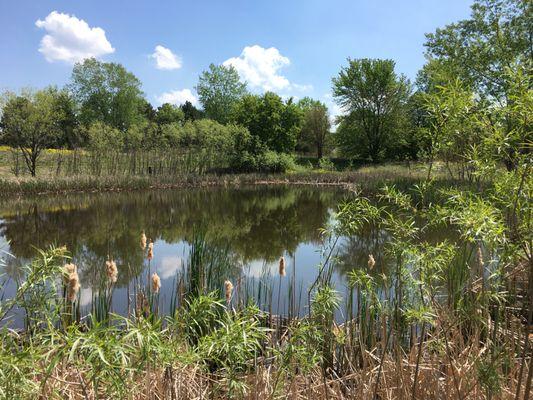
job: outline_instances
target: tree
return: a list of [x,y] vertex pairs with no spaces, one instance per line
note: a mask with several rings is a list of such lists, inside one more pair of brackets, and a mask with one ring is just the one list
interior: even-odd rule
[[261,96],[255,95],[246,95],[239,101],[235,107],[233,115],[233,121],[238,124],[247,128],[252,136],[258,138],[260,143],[269,150],[287,153],[294,151],[297,135],[300,129],[301,119],[301,111],[297,105],[290,99],[285,102],[276,93],[268,92]]
[[76,107],[74,99],[66,89],[58,90],[54,88],[50,88],[50,94],[52,97],[53,104],[56,109],[57,122],[60,130],[56,143],[50,145],[53,147],[74,149],[84,144],[83,139],[79,134],[78,127],[78,119],[76,113]]
[[426,113],[425,117],[426,123],[422,130],[424,140],[427,144],[427,155],[429,163],[428,174],[428,180],[431,176],[433,163],[436,157],[440,156],[446,163],[450,172],[449,161],[456,161],[461,162],[463,174],[465,170],[464,165],[469,159],[469,150],[476,140],[474,121],[475,103],[471,90],[463,85],[458,78],[444,86],[438,86],[436,90],[422,95],[422,100]]
[[454,23],[427,35],[426,48],[428,57],[439,60],[448,70],[453,78],[459,78],[467,85],[484,97],[493,99],[503,105],[508,99],[507,68],[513,68],[516,64],[528,63],[530,69],[533,58],[533,31],[531,17],[533,10],[533,2],[521,0],[476,0],[472,6],[471,18]]
[[327,107],[321,102],[306,97],[298,102],[298,106],[303,110],[303,121],[299,139],[298,140],[300,147],[315,148],[318,159],[322,158],[325,147],[330,134],[330,129],[331,125],[329,119]]
[[198,120],[203,118],[203,112],[195,107],[191,102],[187,100],[186,102],[179,106],[183,113],[185,121],[193,121]]
[[[427,36],[426,47],[429,61],[422,71],[423,80],[429,89],[444,86],[458,78],[474,92],[475,96],[484,102],[484,108],[492,114],[492,126],[498,125],[504,137],[512,138],[523,122],[516,119],[512,111],[514,100],[512,71],[523,71],[528,78],[530,88],[531,84],[533,53],[533,26],[531,16],[533,12],[533,3],[525,0],[475,0],[470,18],[446,26]],[[509,170],[517,167],[516,161],[520,158],[516,153],[526,151],[524,147],[511,146],[506,149],[503,161]]]
[[157,124],[161,125],[173,123],[181,123],[185,120],[183,110],[179,106],[173,105],[169,103],[165,103],[157,108],[156,114],[154,119]]
[[131,125],[139,121],[142,117],[141,111],[145,102],[141,88],[141,83],[138,78],[118,63],[107,63],[91,58],[75,64],[72,73],[71,82],[68,87],[77,102],[80,109],[80,119],[86,126],[98,121],[125,132]]
[[246,84],[241,82],[237,70],[232,66],[217,65],[211,64],[208,71],[203,71],[199,78],[196,90],[207,117],[221,123],[227,123],[230,119],[232,111],[235,105],[247,92]]
[[144,119],[148,121],[154,121],[154,120],[156,116],[156,111],[150,102],[149,103],[146,99],[142,98],[140,101],[139,108],[139,112],[141,119]]
[[65,117],[61,108],[57,106],[57,88],[48,88],[31,94],[14,96],[9,99],[3,109],[1,122],[2,132],[4,142],[19,149],[23,155],[30,174],[36,176],[38,162],[43,150],[54,145],[57,141],[61,134],[61,122]]
[[405,121],[405,106],[410,94],[410,84],[404,76],[399,76],[394,72],[395,63],[391,60],[369,59],[348,59],[349,66],[343,68],[337,77],[333,79],[333,94],[338,104],[347,111],[347,115],[340,117],[340,128],[337,132],[338,143],[341,150],[346,156],[357,156],[369,158],[373,161],[378,161],[386,157],[388,152],[399,144],[403,125]]

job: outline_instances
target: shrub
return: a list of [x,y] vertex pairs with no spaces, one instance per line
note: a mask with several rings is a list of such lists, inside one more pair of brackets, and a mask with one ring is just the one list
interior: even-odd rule
[[331,171],[335,170],[335,166],[331,159],[324,157],[320,159],[318,164],[320,169],[327,171]]

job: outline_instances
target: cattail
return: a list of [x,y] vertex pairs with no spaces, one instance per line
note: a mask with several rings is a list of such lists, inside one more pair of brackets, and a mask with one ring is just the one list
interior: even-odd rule
[[67,290],[67,300],[73,303],[76,299],[78,292],[80,288],[79,277],[75,267],[73,272],[69,273],[68,279]]
[[148,250],[147,259],[149,260],[153,259],[153,247],[154,245],[152,240],[150,240],[150,243],[148,245]]
[[116,264],[113,260],[109,260],[105,262],[106,266],[106,272],[108,280],[111,283],[116,283],[118,275],[118,272]]
[[160,290],[161,286],[161,282],[160,278],[157,273],[154,272],[152,275],[151,279],[152,281],[152,290],[154,293],[158,293]]
[[372,270],[376,263],[376,262],[372,254],[369,254],[368,261],[368,265],[369,269],[371,269]]
[[279,274],[280,276],[284,276],[286,275],[285,262],[285,258],[282,256],[279,261]]
[[477,251],[477,264],[479,273],[481,274],[483,273],[484,265],[483,255],[482,251],[481,246],[478,246]]
[[141,249],[144,251],[146,249],[147,243],[147,238],[144,231],[143,231],[141,235],[140,244]]
[[225,288],[225,292],[226,302],[229,304],[231,301],[233,289],[234,287],[230,280],[226,280],[224,284]]
[[75,264],[69,263],[70,264],[65,264],[63,268],[63,281],[65,285],[68,285],[71,273],[77,273],[77,267]]

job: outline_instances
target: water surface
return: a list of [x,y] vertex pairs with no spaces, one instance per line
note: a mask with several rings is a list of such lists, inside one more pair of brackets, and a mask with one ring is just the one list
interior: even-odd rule
[[[27,198],[5,202],[0,207],[0,247],[13,256],[6,256],[4,296],[13,296],[21,266],[36,255],[36,249],[43,249],[53,245],[65,245],[78,266],[81,283],[80,304],[87,311],[91,303],[93,291],[100,281],[106,260],[110,257],[116,260],[119,272],[117,285],[113,300],[113,312],[127,313],[128,287],[131,293],[134,278],[146,279],[149,271],[158,273],[162,281],[160,300],[163,308],[168,308],[176,278],[186,266],[191,242],[200,232],[212,246],[224,249],[231,255],[235,268],[227,278],[242,276],[253,282],[269,276],[274,299],[271,306],[273,312],[283,312],[287,306],[287,290],[289,283],[293,280],[300,314],[307,311],[307,290],[316,279],[319,266],[325,259],[331,243],[323,243],[322,229],[332,223],[338,204],[354,195],[339,188],[280,186],[233,188],[208,188],[119,193],[81,194]],[[360,236],[340,239],[334,251],[334,271],[331,280],[340,293],[346,292],[346,273],[353,268],[366,266],[368,254],[374,254],[377,261],[375,273],[385,270],[389,261],[383,258],[382,248],[388,238],[382,231],[370,229]],[[140,248],[140,237],[142,230],[154,243],[154,257],[149,264]],[[282,255],[287,259],[286,276],[280,279],[278,272],[278,260]]]

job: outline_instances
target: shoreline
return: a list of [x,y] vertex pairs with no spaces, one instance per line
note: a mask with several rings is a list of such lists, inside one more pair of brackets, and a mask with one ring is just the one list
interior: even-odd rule
[[[0,198],[9,199],[28,195],[39,196],[78,193],[124,192],[143,190],[163,190],[187,188],[216,187],[238,187],[243,185],[272,186],[281,185],[342,187],[348,190],[358,188],[371,192],[378,189],[386,183],[404,184],[408,185],[425,180],[425,174],[415,170],[411,171],[397,170],[392,166],[384,166],[375,170],[332,172],[293,172],[281,174],[207,174],[203,175],[193,174],[177,176],[123,176],[115,177],[111,176],[91,177],[86,175],[55,178],[46,177],[15,179],[7,178],[0,178]],[[463,182],[440,175],[434,179],[455,184]]]

